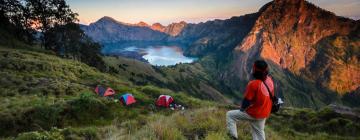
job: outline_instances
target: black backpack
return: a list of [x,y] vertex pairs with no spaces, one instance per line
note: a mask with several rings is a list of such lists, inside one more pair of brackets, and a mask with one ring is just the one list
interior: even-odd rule
[[271,113],[275,113],[279,111],[282,104],[281,102],[280,104],[280,100],[279,98],[275,96],[275,92],[273,97],[272,95],[269,88],[265,82],[263,81],[264,84],[268,91],[270,95],[269,96],[272,102],[272,106]]

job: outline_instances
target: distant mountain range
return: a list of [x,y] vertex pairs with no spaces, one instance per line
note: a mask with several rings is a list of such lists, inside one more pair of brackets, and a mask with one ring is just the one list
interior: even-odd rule
[[[197,24],[189,24],[183,21],[176,23],[172,23],[166,26],[159,23],[155,23],[151,25],[141,21],[141,22],[134,24],[127,23],[116,21],[115,19],[106,16],[89,25],[81,25],[81,27],[87,35],[96,41],[102,43],[114,43],[128,41],[150,41],[160,42],[158,41],[167,42],[180,42],[186,44],[189,48],[186,53],[194,56],[203,55],[212,50],[212,47],[216,45],[224,46],[221,44],[228,40],[236,40],[236,42],[240,42],[251,29],[258,15],[257,13],[236,17],[226,20],[215,20]],[[209,43],[213,45],[209,46]]]
[[359,21],[337,16],[304,0],[275,0],[265,5],[256,13],[246,15],[223,20],[216,20],[195,24],[188,24],[184,22],[170,24],[166,26],[156,23],[151,26],[143,22],[136,24],[130,24],[119,22],[109,17],[104,17],[88,26],[81,26],[85,33],[100,43],[127,41],[173,41],[185,43],[188,47],[185,51],[186,55],[201,57],[200,62],[214,79],[213,87],[221,92],[238,94],[243,92],[246,83],[250,78],[251,64],[257,59],[262,58],[269,62],[272,68],[271,74],[275,77],[278,93],[284,98],[289,100],[291,105],[298,106],[315,106],[328,103],[334,100],[333,93],[344,94],[349,93],[360,94],[360,36]]
[[124,41],[159,41],[164,40],[167,36],[167,34],[157,31],[155,31],[146,26],[142,26],[145,24],[130,24],[124,23],[117,21],[112,18],[108,17],[104,17],[93,23],[92,23],[88,26],[82,25],[81,27],[87,35],[96,41],[103,43],[119,42]]
[[105,16],[97,21],[88,25],[90,26],[82,25],[81,27],[85,32],[89,36],[95,40],[102,43],[106,43],[126,41],[166,41],[170,37],[177,36],[187,24],[186,22],[173,23],[167,26],[164,26],[159,23],[155,23],[151,26],[144,22],[140,22],[136,24],[132,24],[120,22],[110,17]]

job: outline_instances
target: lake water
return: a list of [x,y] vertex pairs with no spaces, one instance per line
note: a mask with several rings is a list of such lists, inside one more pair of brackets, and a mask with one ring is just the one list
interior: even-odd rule
[[174,65],[180,63],[189,63],[193,62],[197,59],[195,58],[183,56],[183,48],[178,45],[163,45],[159,44],[155,45],[148,45],[140,44],[142,45],[136,44],[138,45],[131,44],[125,45],[127,44],[108,44],[103,48],[102,52],[107,55],[116,55],[146,61],[153,65],[162,66],[169,66]]

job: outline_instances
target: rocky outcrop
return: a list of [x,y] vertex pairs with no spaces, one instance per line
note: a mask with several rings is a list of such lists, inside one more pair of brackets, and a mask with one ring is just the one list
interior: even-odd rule
[[178,23],[172,23],[167,26],[163,26],[162,24],[158,23],[154,23],[150,28],[157,31],[165,33],[173,37],[175,37],[181,33],[185,27],[186,27],[187,23],[183,21],[182,21]]
[[230,52],[237,44],[239,42],[247,35],[253,26],[259,14],[255,13],[256,14],[250,14],[237,17],[233,17],[229,19],[223,20],[218,20],[208,21],[204,23],[194,24],[188,24],[183,30],[175,39],[181,41],[189,43],[189,47],[186,51],[186,55],[199,56],[204,56],[210,53],[217,53],[227,51],[225,52]]
[[357,29],[351,33],[347,35],[343,35],[337,34],[324,38],[314,45],[314,48],[316,51],[314,58],[306,67],[303,71],[304,75],[315,81],[319,85],[323,87],[327,87],[332,90],[342,94],[348,93],[354,91],[360,87],[360,36],[360,29],[358,25]]
[[165,32],[165,26],[161,25],[163,24],[158,23],[154,23],[150,28],[157,31],[161,32]]
[[262,8],[259,12],[261,13],[250,33],[247,36],[234,50],[236,55],[233,67],[233,71],[238,77],[248,79],[252,62],[259,58],[265,59],[283,70],[317,83],[320,87],[329,89],[336,92],[341,93],[349,92],[358,88],[360,84],[359,77],[360,70],[359,57],[359,43],[360,39],[359,34],[359,22],[347,18],[339,17],[312,4],[303,0],[275,0]]
[[172,36],[176,36],[180,34],[186,26],[187,24],[186,22],[182,21],[178,23],[173,23],[165,27],[165,28],[164,32]]
[[141,21],[138,23],[133,25],[143,27],[147,27],[150,26],[146,23],[142,21]]

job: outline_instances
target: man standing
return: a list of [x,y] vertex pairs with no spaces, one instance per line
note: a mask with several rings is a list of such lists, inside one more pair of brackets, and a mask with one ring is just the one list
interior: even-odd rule
[[270,94],[274,97],[274,86],[272,78],[268,74],[268,66],[266,62],[262,60],[258,60],[254,63],[252,71],[252,75],[255,79],[249,82],[246,88],[243,101],[242,100],[242,105],[240,110],[234,110],[228,111],[226,115],[227,123],[227,127],[229,134],[232,139],[238,139],[236,124],[236,122],[242,120],[250,122],[252,133],[253,140],[265,140],[265,134],[264,130],[266,118],[270,116],[272,106],[272,102],[270,98]]

